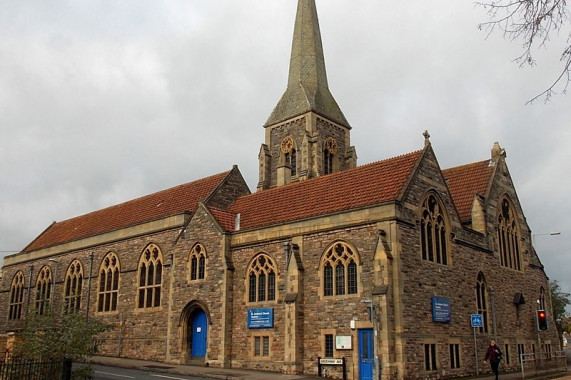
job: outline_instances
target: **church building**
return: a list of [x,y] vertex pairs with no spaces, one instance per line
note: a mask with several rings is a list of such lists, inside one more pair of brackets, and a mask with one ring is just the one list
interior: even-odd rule
[[[497,142],[481,161],[442,170],[427,132],[420,136],[418,150],[358,167],[356,149],[351,143],[351,126],[329,90],[315,0],[298,0],[287,88],[264,125],[264,139],[258,154],[260,180],[252,193],[236,165],[230,170],[50,225],[19,253],[5,257],[0,292],[0,347],[10,342],[26,315],[55,307],[105,321],[113,327],[102,336],[101,355],[227,368],[241,368],[342,378],[343,367],[349,380],[449,378],[470,375],[483,370],[481,362],[490,340],[495,339],[504,353],[503,369],[518,371],[520,353],[549,353],[561,349],[552,314],[548,277],[532,244],[532,236],[506,163],[506,153]],[[546,310],[549,329],[538,331],[537,310]]]

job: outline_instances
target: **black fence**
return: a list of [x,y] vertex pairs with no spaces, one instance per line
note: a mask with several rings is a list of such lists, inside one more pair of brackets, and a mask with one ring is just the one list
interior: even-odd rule
[[4,361],[0,360],[0,380],[67,380],[71,379],[71,361],[26,360],[12,357]]

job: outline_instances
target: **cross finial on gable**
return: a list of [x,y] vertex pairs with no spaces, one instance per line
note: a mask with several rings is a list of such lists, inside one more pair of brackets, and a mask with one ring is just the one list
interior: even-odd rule
[[425,146],[431,145],[430,144],[430,135],[428,131],[429,130],[425,130],[423,133],[423,135],[425,139]]

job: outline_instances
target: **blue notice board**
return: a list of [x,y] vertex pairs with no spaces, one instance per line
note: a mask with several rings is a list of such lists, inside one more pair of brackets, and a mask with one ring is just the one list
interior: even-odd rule
[[247,320],[248,328],[252,329],[265,328],[273,328],[274,321],[274,317],[273,308],[260,308],[258,309],[248,309],[248,316]]
[[446,298],[436,297],[432,297],[431,302],[432,300],[432,318],[433,322],[438,322],[451,323],[451,304],[450,299]]

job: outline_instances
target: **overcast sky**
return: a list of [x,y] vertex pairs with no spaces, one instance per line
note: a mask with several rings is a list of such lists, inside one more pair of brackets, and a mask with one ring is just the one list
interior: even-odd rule
[[[285,89],[296,6],[296,0],[123,0],[46,1],[40,0],[3,0],[0,4],[0,247],[1,256],[23,248],[53,221],[59,221],[230,169],[236,163],[253,191],[257,184],[257,156],[265,135],[262,127]],[[360,165],[423,148],[423,132],[426,128],[442,168],[488,159],[495,140],[507,151],[507,162],[532,233],[562,232],[560,236],[536,235],[536,246],[549,277],[558,281],[564,291],[571,292],[570,260],[571,256],[570,139],[571,105],[569,95],[556,95],[551,102],[526,105],[526,101],[549,86],[561,68],[558,58],[566,37],[552,39],[546,49],[538,50],[536,68],[520,68],[512,60],[520,54],[521,43],[506,40],[499,34],[488,37],[476,27],[487,16],[470,1],[442,1],[317,0],[330,89],[350,123]]]

